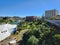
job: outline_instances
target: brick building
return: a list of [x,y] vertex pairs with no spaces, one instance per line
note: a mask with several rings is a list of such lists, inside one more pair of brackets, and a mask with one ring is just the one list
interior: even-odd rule
[[26,21],[33,21],[37,20],[37,16],[26,16],[25,22]]

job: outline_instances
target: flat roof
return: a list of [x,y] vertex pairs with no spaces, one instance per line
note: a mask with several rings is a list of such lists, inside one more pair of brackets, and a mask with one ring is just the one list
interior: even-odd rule
[[45,20],[53,24],[55,24],[55,25],[60,27],[60,20]]

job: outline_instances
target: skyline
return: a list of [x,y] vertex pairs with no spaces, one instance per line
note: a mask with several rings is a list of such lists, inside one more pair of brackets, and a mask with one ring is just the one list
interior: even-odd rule
[[47,0],[0,0],[0,16],[18,16],[22,17],[29,16],[42,16],[44,14],[45,10],[57,9],[60,13],[60,8],[59,3],[60,5],[60,0],[49,0],[51,1]]

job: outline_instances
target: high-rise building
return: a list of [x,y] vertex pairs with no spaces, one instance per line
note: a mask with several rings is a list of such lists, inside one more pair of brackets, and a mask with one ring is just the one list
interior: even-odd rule
[[58,14],[58,10],[54,9],[53,10],[49,10],[45,11],[45,17],[46,19],[50,18],[54,16],[57,16]]

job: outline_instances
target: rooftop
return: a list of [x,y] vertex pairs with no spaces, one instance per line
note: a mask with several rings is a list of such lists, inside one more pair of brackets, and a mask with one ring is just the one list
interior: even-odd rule
[[49,22],[53,24],[55,24],[55,25],[60,27],[60,20],[46,20]]

